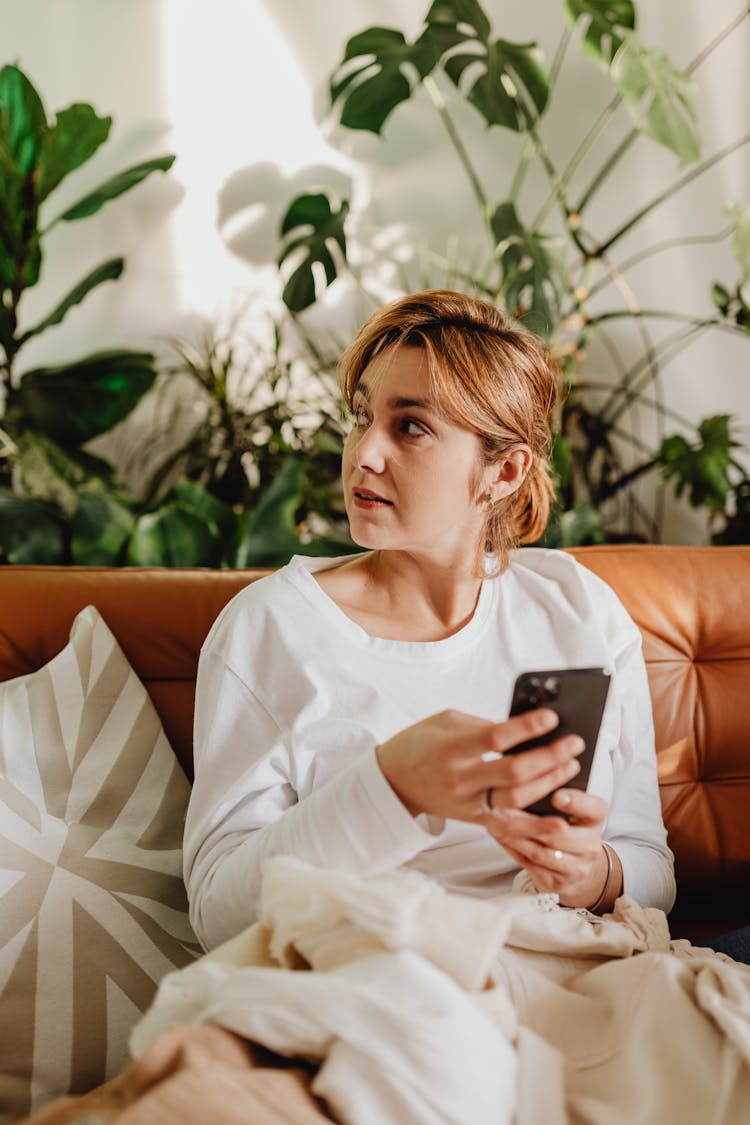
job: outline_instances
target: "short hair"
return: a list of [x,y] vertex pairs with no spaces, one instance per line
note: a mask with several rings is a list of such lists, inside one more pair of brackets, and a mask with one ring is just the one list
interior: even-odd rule
[[431,389],[439,408],[453,421],[475,432],[480,439],[485,465],[491,464],[515,444],[527,444],[532,451],[532,465],[520,489],[488,508],[485,530],[485,551],[496,556],[501,570],[507,565],[510,548],[539,540],[545,528],[556,497],[550,464],[552,438],[551,421],[561,376],[543,340],[509,319],[491,303],[453,290],[432,289],[399,298],[378,310],[362,325],[340,360],[339,375],[343,398],[350,409],[357,384],[368,363],[386,350],[399,345],[422,348],[426,356]]

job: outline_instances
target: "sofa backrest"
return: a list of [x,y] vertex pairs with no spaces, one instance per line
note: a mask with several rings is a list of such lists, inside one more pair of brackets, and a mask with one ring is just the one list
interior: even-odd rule
[[[677,858],[678,912],[733,915],[734,910],[746,912],[750,874],[750,547],[720,548],[637,546],[586,547],[571,552],[612,586],[642,631],[653,702],[662,800],[670,841]],[[192,719],[197,661],[201,645],[218,612],[239,589],[266,571],[123,569],[0,566],[0,681],[41,667],[65,646],[75,613],[90,603],[99,609],[152,697],[169,738],[189,777],[192,773]]]

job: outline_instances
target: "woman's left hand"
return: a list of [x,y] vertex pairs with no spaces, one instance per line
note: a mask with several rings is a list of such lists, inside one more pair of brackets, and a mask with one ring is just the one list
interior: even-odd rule
[[[576,789],[560,789],[551,797],[552,802],[565,816],[540,816],[520,810],[496,809],[485,821],[488,831],[515,861],[528,872],[538,892],[556,892],[562,905],[574,907],[589,907],[597,902],[604,888],[608,873],[608,860],[602,844],[602,834],[608,807],[603,799]],[[607,899],[612,902],[621,891],[622,879],[620,866],[618,861]]]

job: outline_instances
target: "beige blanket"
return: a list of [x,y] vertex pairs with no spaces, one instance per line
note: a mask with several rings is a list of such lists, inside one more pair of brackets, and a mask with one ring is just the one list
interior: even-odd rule
[[[493,904],[455,897],[415,872],[399,871],[366,879],[313,868],[288,857],[268,860],[263,879],[262,921],[210,955],[164,979],[153,1006],[135,1030],[131,1046],[140,1066],[146,1065],[163,1032],[180,1037],[192,1032],[174,1025],[220,1027],[286,1055],[310,1058],[318,1068],[311,1091],[325,1102],[309,1101],[304,1110],[319,1114],[321,1103],[342,1125],[568,1125],[746,1125],[750,1118],[750,969],[715,953],[670,940],[665,916],[622,897],[606,919],[557,907],[552,897],[517,893]],[[209,1094],[210,1083],[193,1083],[188,1115]],[[120,1125],[144,1125],[158,1118],[132,1117],[138,1100],[116,1119]],[[203,1121],[234,1122],[213,1106],[203,1105]],[[62,1125],[62,1119],[36,1118],[34,1125]],[[267,1121],[244,1107],[246,1121]],[[199,1119],[179,1112],[186,1125]],[[300,1115],[272,1120],[308,1121]],[[275,1079],[297,1081],[284,1072]]]

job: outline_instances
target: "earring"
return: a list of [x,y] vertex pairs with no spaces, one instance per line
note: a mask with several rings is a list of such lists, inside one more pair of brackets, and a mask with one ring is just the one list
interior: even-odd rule
[[488,504],[490,503],[492,499],[492,495],[490,491],[487,491],[484,498],[486,503]]

